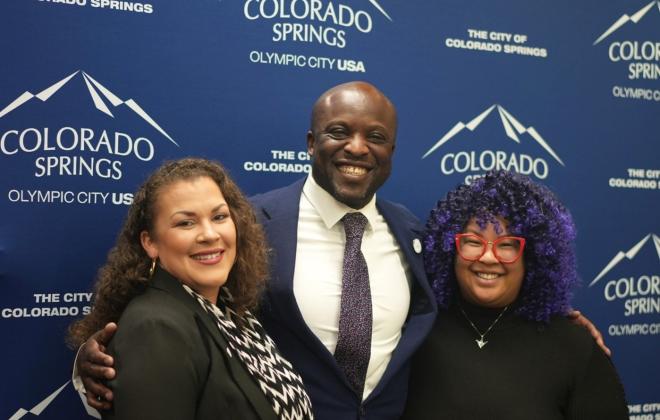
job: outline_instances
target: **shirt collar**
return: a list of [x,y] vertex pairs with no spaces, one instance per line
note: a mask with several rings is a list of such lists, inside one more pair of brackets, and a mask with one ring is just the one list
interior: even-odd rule
[[318,213],[326,226],[329,229],[336,225],[346,213],[353,212],[360,212],[366,217],[368,222],[366,228],[373,231],[378,216],[378,212],[376,206],[376,195],[363,207],[360,209],[354,209],[338,201],[318,184],[310,172],[303,187],[303,194]]

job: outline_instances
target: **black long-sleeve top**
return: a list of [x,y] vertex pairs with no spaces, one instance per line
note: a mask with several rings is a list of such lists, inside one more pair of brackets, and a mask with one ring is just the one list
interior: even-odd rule
[[[403,419],[473,420],[530,420],[560,419],[583,420],[628,420],[628,412],[622,385],[611,362],[584,328],[575,325],[563,317],[554,317],[548,325],[524,320],[508,310],[485,337],[487,343],[481,350],[475,341],[479,337],[455,303],[447,312],[441,312],[428,339],[413,359],[406,411]],[[477,307],[462,302],[461,306],[480,332],[485,332],[501,311]]]

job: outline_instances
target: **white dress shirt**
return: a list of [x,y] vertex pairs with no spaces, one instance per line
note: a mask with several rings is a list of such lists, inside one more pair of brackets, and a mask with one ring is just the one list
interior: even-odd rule
[[345,233],[340,219],[348,212],[360,211],[368,219],[361,246],[368,268],[372,305],[373,325],[372,329],[371,354],[364,387],[363,400],[373,391],[384,373],[401,336],[401,331],[409,310],[411,275],[406,259],[383,217],[377,210],[375,196],[363,209],[355,210],[339,202],[317,184],[310,173],[305,183],[301,197],[299,219],[297,229],[297,244],[293,288],[298,306],[307,325],[333,355],[337,344],[342,286],[342,274]]

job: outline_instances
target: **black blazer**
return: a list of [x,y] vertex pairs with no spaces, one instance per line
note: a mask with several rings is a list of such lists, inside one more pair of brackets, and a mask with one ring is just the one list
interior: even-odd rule
[[102,412],[103,419],[171,419],[176,420],[199,419],[277,419],[270,404],[254,380],[235,355],[230,358],[226,351],[228,344],[210,317],[193,297],[184,290],[179,281],[160,268],[155,274],[145,292],[131,301],[121,316],[118,330],[109,345],[109,353],[115,358],[116,378],[109,383],[114,393],[113,410]]

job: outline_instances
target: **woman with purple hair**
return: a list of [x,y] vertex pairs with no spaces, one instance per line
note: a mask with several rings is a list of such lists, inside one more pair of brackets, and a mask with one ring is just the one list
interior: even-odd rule
[[519,174],[498,171],[454,190],[432,210],[427,226],[425,245],[425,265],[440,311],[434,330],[413,361],[405,418],[414,419],[628,419],[624,392],[613,365],[586,330],[572,323],[564,316],[570,307],[571,290],[578,282],[574,249],[575,229],[570,213],[548,189]]

